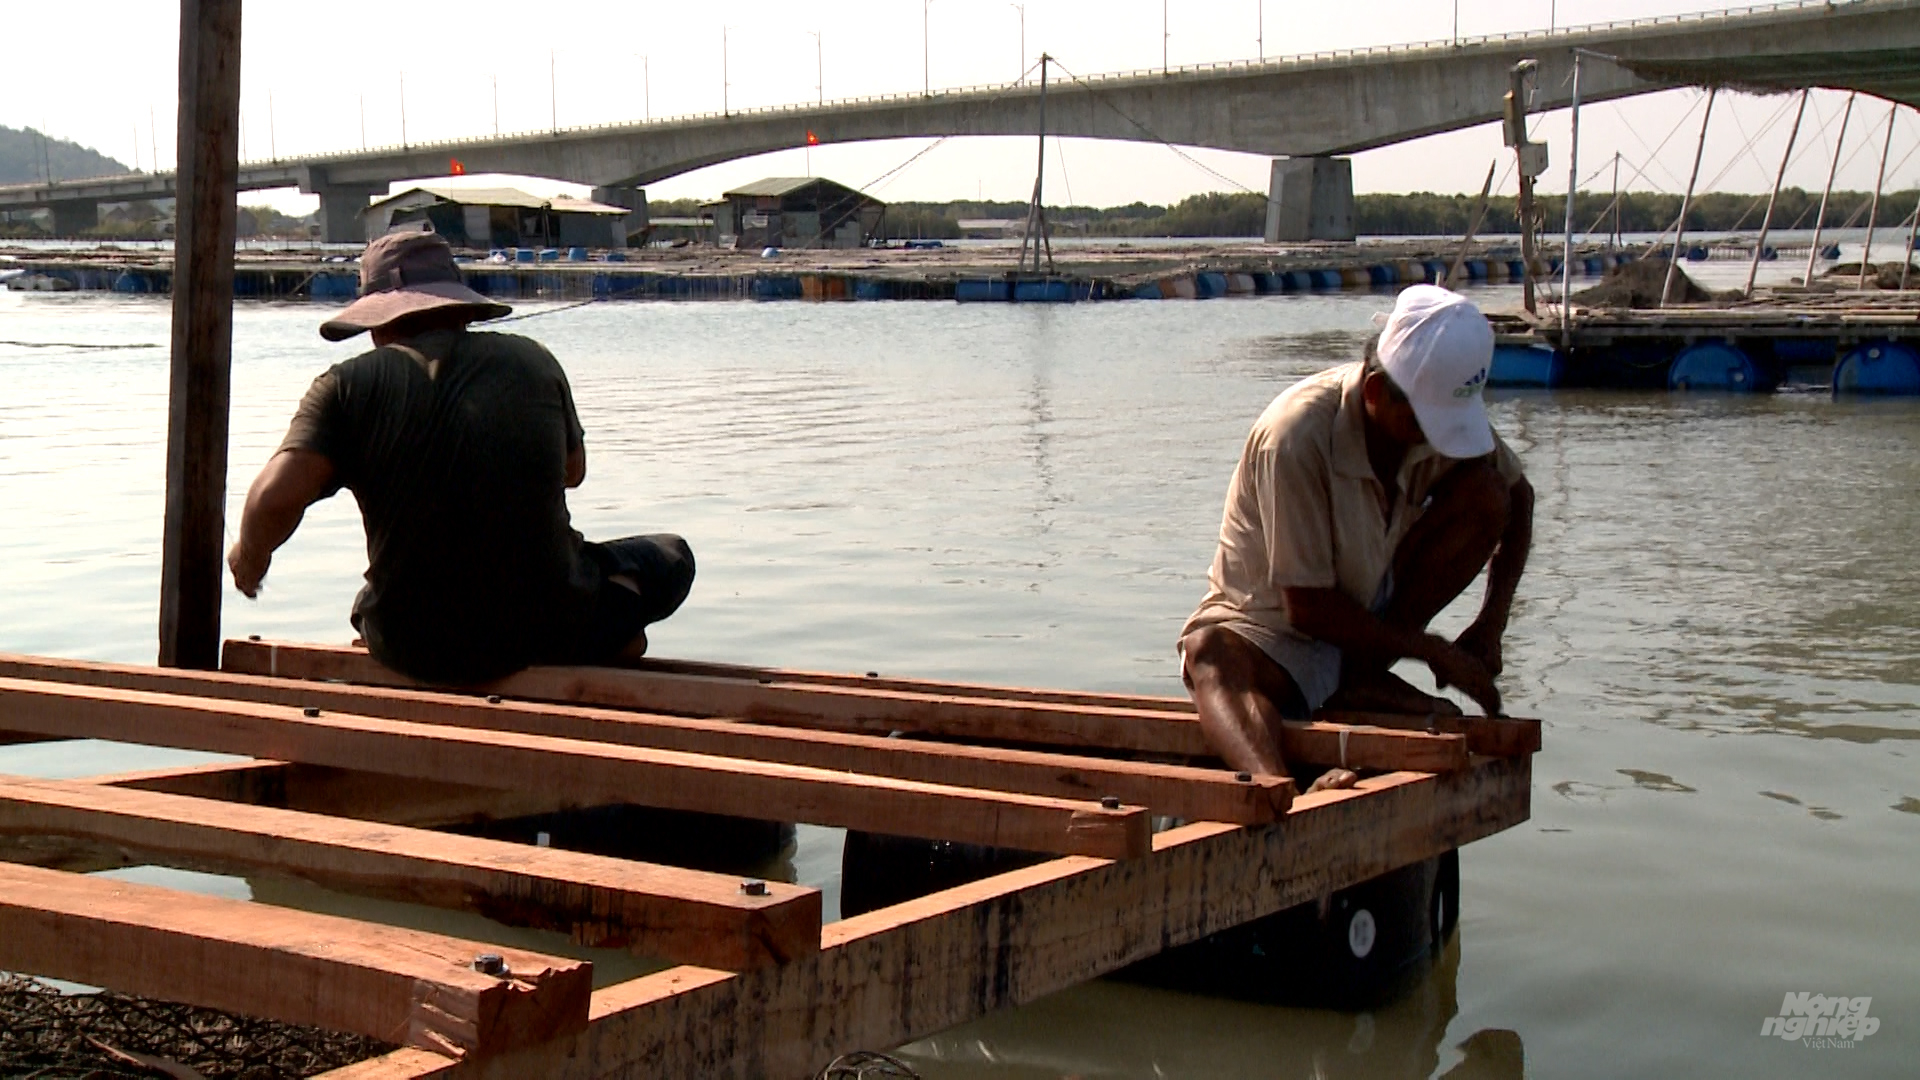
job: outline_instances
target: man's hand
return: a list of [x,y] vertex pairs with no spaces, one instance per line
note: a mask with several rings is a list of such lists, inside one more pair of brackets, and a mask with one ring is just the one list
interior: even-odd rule
[[271,552],[257,554],[248,548],[243,541],[237,541],[230,549],[227,560],[236,588],[248,598],[257,598],[260,585],[270,566]]
[[1501,699],[1493,680],[1493,674],[1482,660],[1461,646],[1430,634],[1425,653],[1421,658],[1427,662],[1439,686],[1443,688],[1450,686],[1460,689],[1481,706],[1487,716],[1501,715]]
[[1503,672],[1502,633],[1476,620],[1455,641],[1456,645],[1481,661],[1491,676],[1497,677]]

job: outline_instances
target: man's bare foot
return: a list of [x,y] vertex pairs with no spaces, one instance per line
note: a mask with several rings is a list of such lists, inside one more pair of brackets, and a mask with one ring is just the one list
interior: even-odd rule
[[1309,794],[1321,791],[1346,789],[1354,787],[1358,778],[1356,773],[1348,769],[1336,768],[1327,771],[1314,780],[1305,793]]
[[649,644],[645,631],[641,630],[622,648],[617,658],[620,662],[631,663],[639,661],[645,657]]

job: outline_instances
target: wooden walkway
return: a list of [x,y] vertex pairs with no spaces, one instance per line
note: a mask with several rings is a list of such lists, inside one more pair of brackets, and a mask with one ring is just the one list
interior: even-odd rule
[[[1299,796],[1283,778],[1227,772],[1208,757],[1188,701],[660,661],[635,669],[537,668],[468,694],[417,687],[351,649],[230,640],[218,673],[0,655],[0,742],[95,738],[242,755],[244,762],[66,781],[0,778],[0,968],[372,1036],[404,1049],[328,1075],[339,1078],[703,1076],[808,1078],[845,1051],[889,1048],[1456,848],[1527,819],[1536,721],[1328,715],[1288,726],[1285,751],[1304,766],[1352,766],[1365,776],[1356,790]],[[621,803],[831,826],[1036,851],[1049,861],[824,926],[817,889],[450,834],[435,827]],[[589,962],[275,907],[202,897],[73,872],[131,861],[218,872],[287,875],[344,891],[482,913],[506,925],[561,931],[578,945],[623,949],[669,965],[656,973],[594,990]],[[1155,814],[1186,822],[1155,835]]]

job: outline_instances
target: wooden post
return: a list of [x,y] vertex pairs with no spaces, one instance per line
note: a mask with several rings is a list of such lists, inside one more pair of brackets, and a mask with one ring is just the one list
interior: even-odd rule
[[208,669],[217,667],[222,593],[225,483],[227,467],[241,45],[241,0],[181,0],[175,250],[167,482],[159,627],[159,664]]
[[1676,226],[1675,239],[1658,306],[1664,308],[1670,297],[1678,270],[1678,262],[1682,256],[1686,217],[1688,213],[1700,170],[1712,108],[1717,95],[1717,87],[1710,89],[1704,112],[1695,161]]
[[1461,245],[1446,274],[1438,283],[1442,287],[1451,287],[1451,282],[1458,279],[1463,265],[1475,235],[1487,213],[1490,195],[1498,162],[1497,158],[1490,166],[1480,194],[1475,214],[1468,226]]
[[1873,231],[1877,223],[1878,206],[1884,185],[1887,161],[1890,150],[1898,104],[1890,107],[1887,125],[1887,130],[1875,186],[1870,206],[1869,217],[1861,261],[1861,266],[1856,288],[1864,290],[1869,270]]
[[1840,161],[1840,155],[1851,113],[1857,93],[1849,93],[1831,161],[1829,176],[1819,205],[1803,284],[1810,290],[1813,284],[1813,271],[1819,252],[1825,214]]
[[1769,200],[1755,248],[1744,292],[1750,298],[1755,285],[1758,265],[1762,258],[1770,230],[1778,197],[1804,115],[1810,94],[1810,90],[1803,90],[1796,115]]

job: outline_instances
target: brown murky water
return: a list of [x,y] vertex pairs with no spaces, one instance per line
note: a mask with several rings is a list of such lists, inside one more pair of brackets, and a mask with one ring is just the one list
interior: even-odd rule
[[[1406,1001],[1364,1016],[1251,1006],[1102,981],[923,1041],[905,1051],[929,1078],[1909,1075],[1920,1058],[1920,860],[1920,402],[1840,403],[1803,390],[1759,398],[1573,393],[1505,394],[1495,414],[1539,488],[1536,549],[1517,605],[1504,682],[1510,709],[1547,720],[1531,822],[1464,852],[1462,930],[1429,979]],[[921,304],[597,305],[523,323],[568,364],[587,427],[592,476],[573,504],[589,536],[672,528],[693,541],[702,573],[686,610],[653,635],[660,655],[1161,693],[1178,692],[1172,637],[1200,593],[1228,475],[1249,422],[1288,381],[1351,355],[1383,297],[1349,295],[1043,309]],[[163,472],[165,350],[81,352],[0,346],[0,649],[129,661],[152,658]],[[364,552],[350,499],[314,510],[253,604],[228,594],[227,631],[338,641]],[[317,339],[313,307],[244,307],[236,334],[233,509],[312,374],[347,352]],[[164,344],[165,307],[107,296],[0,296],[0,339]],[[1869,998],[1880,1030],[1851,1048],[1816,1048],[1759,1033],[1788,992]],[[89,744],[0,750],[0,770],[71,775],[181,760],[179,753]],[[837,834],[804,828],[793,874],[837,895]],[[247,882],[193,879],[183,885],[249,894]]]

